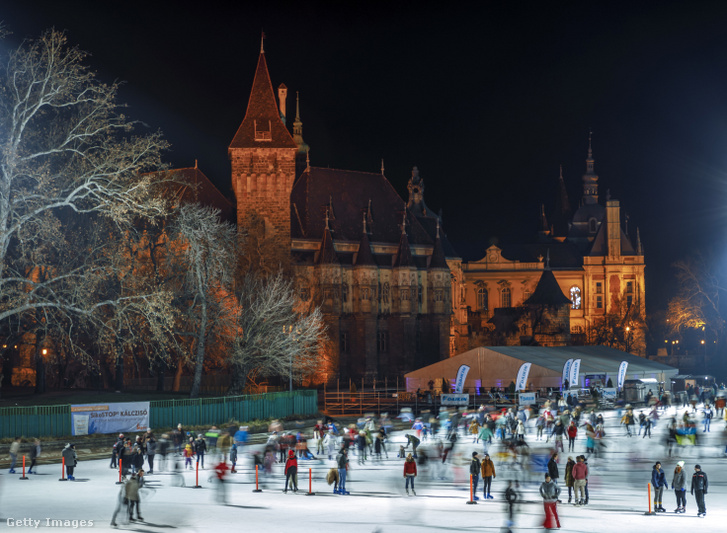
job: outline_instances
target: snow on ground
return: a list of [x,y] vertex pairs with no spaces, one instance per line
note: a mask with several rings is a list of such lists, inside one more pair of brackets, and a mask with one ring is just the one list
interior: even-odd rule
[[[543,508],[538,490],[543,473],[527,474],[500,461],[496,445],[488,450],[496,462],[497,476],[493,484],[495,499],[468,506],[467,466],[473,450],[482,451],[482,446],[473,444],[471,437],[461,437],[452,461],[444,467],[433,464],[420,471],[416,483],[417,497],[404,495],[403,462],[395,457],[398,448],[405,440],[401,431],[392,436],[386,460],[358,465],[356,455],[351,455],[347,496],[334,495],[324,478],[332,463],[327,460],[299,461],[299,493],[283,494],[282,465],[276,463],[272,480],[266,480],[261,493],[253,493],[254,473],[246,459],[228,485],[228,506],[218,504],[210,460],[200,475],[201,489],[194,489],[194,472],[184,472],[186,487],[173,486],[178,477],[162,472],[148,477],[151,489],[142,494],[141,511],[145,521],[128,524],[121,514],[118,530],[146,532],[198,532],[231,528],[237,531],[254,533],[274,530],[403,533],[434,531],[469,532],[505,531],[506,510],[501,498],[507,479],[519,479],[521,499],[513,531],[541,531]],[[618,426],[618,413],[607,413],[607,451],[602,458],[590,458],[590,503],[586,508],[559,504],[562,532],[607,532],[658,531],[662,533],[691,531],[723,531],[727,522],[727,472],[724,455],[724,422],[716,421],[707,435],[699,447],[679,448],[670,460],[663,447],[664,425],[663,418],[650,439],[625,438],[623,428]],[[75,482],[59,482],[61,465],[44,465],[25,482],[4,471],[0,477],[0,527],[4,530],[42,529],[52,531],[111,531],[110,520],[116,505],[118,472],[110,469],[108,460],[79,462]],[[688,479],[697,460],[709,477],[711,487],[706,497],[707,517],[697,519],[695,499],[687,493],[687,514],[673,514],[676,507],[673,490],[665,491],[663,505],[669,512],[647,517],[647,487],[654,461],[661,460],[669,482],[676,462],[685,459]],[[585,438],[578,438],[575,454],[564,453],[560,460],[561,486],[566,456],[585,453]],[[531,434],[526,437],[534,453],[547,453],[548,448]],[[307,496],[309,467],[312,471],[314,496]],[[94,522],[92,527],[80,525],[82,520]],[[566,488],[560,497],[567,502]]]

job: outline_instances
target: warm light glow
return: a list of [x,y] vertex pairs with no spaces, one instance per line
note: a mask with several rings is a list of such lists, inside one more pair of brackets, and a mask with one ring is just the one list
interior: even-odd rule
[[705,345],[703,344],[705,344],[705,340],[701,340],[701,344]]
[[631,331],[630,330],[630,326],[627,326],[626,329],[627,332]]
[[48,351],[47,349],[42,349],[42,353],[44,356],[47,355]]

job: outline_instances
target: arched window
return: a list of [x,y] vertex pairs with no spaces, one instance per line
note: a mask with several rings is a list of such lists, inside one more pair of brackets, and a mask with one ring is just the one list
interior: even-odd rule
[[488,311],[488,290],[485,288],[479,288],[477,292],[477,309],[484,311]]
[[581,289],[577,286],[572,286],[570,289],[571,309],[581,309]]
[[510,288],[506,287],[504,288],[503,288],[501,293],[502,301],[502,307],[511,307],[511,292]]
[[388,282],[383,283],[382,296],[383,303],[388,304],[389,302],[390,290],[390,286]]

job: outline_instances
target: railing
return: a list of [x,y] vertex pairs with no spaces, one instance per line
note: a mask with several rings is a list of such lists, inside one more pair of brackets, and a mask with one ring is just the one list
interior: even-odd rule
[[[262,420],[297,415],[301,416],[314,415],[318,412],[318,396],[316,390],[298,390],[290,392],[281,392],[253,395],[176,400],[150,401],[150,426],[154,428],[175,427],[179,422],[186,426],[221,424],[231,420],[238,421]],[[25,437],[58,437],[71,435],[71,405],[55,405],[49,406],[11,407],[0,408],[0,438]]]

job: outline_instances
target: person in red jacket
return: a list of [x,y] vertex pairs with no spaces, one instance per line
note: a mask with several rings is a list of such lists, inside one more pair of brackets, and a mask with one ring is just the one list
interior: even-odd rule
[[411,453],[409,453],[404,463],[404,471],[403,475],[406,480],[406,484],[405,486],[407,494],[408,496],[409,492],[409,484],[411,483],[412,494],[416,496],[416,493],[414,487],[414,479],[417,475],[417,468],[416,463]]
[[288,458],[285,465],[285,476],[286,476],[284,493],[287,493],[288,489],[289,481],[291,489],[295,492],[299,491],[298,490],[297,483],[297,461],[294,450],[289,450],[288,454]]
[[222,504],[225,505],[227,504],[226,494],[225,479],[228,472],[229,468],[225,460],[224,459],[216,465],[215,470],[218,482],[218,496]]
[[567,429],[569,451],[574,451],[575,441],[578,429],[574,420],[571,421]]

